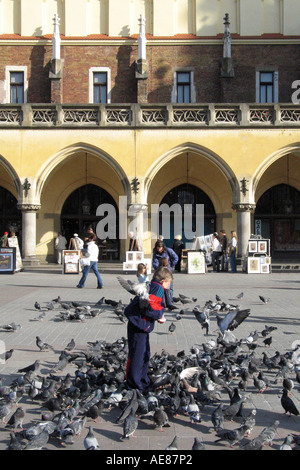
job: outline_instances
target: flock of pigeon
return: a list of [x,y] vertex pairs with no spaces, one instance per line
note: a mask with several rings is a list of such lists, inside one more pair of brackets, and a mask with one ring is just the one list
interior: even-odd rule
[[[129,440],[137,434],[141,423],[159,431],[171,426],[173,419],[181,419],[196,433],[191,450],[207,450],[204,431],[214,435],[214,442],[222,448],[235,448],[239,450],[262,450],[266,445],[272,446],[274,439],[279,436],[280,422],[278,418],[255,434],[256,423],[260,410],[253,405],[253,394],[279,393],[282,412],[298,420],[299,412],[290,392],[296,393],[300,383],[300,349],[270,355],[265,352],[270,345],[275,327],[266,325],[262,331],[253,331],[246,338],[237,339],[235,329],[251,315],[251,311],[223,301],[217,295],[215,301],[208,300],[203,307],[196,305],[197,299],[181,294],[173,299],[174,307],[170,311],[171,319],[168,331],[173,335],[177,323],[190,313],[203,331],[202,344],[192,346],[188,352],[180,351],[175,355],[163,350],[150,358],[149,376],[151,383],[148,393],[127,389],[125,378],[127,359],[127,339],[123,337],[112,343],[102,340],[88,342],[85,349],[77,349],[73,338],[60,353],[57,362],[47,374],[41,374],[40,368],[44,354],[32,364],[17,371],[16,376],[7,386],[0,383],[0,418],[9,435],[7,449],[12,450],[29,450],[46,449],[49,442],[58,448],[70,448],[83,432],[82,450],[100,450],[101,446],[94,428],[96,422],[107,419],[111,412],[111,421],[120,427],[120,440]],[[44,321],[47,312],[54,311],[59,321],[73,321],[82,322],[98,317],[106,309],[113,311],[122,323],[126,323],[123,303],[103,297],[94,305],[87,306],[80,302],[63,302],[60,296],[42,307],[37,301],[34,306],[38,314],[33,320]],[[300,434],[289,433],[278,447],[281,451],[300,449]],[[36,345],[38,352],[55,352],[54,348],[37,336]],[[2,325],[0,331],[17,332],[22,327],[13,323]],[[175,436],[165,450],[178,450],[179,436]],[[121,285],[132,293],[136,293],[133,284],[118,278]],[[32,405],[39,410],[39,419],[32,420],[28,411]],[[5,352],[5,361],[9,360],[14,351]],[[212,323],[217,329],[217,335],[210,331]],[[259,297],[264,304],[271,299]],[[237,296],[237,300],[242,301],[242,293]]]

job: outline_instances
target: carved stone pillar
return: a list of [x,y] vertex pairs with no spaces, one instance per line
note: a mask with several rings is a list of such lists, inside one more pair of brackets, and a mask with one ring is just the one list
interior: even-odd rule
[[41,206],[37,204],[18,204],[18,209],[22,210],[22,261],[24,266],[40,265],[40,262],[36,256],[36,214]]
[[251,233],[251,214],[254,212],[256,205],[251,203],[236,203],[232,205],[233,209],[237,211],[237,224],[238,246],[238,256],[243,259],[245,256],[247,251],[248,243]]

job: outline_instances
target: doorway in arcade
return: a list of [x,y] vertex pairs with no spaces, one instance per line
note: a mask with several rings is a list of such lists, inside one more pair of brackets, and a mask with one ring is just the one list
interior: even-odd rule
[[[82,240],[86,236],[88,228],[92,228],[95,234],[99,222],[106,217],[106,213],[102,216],[96,216],[97,207],[101,204],[110,204],[115,208],[116,214],[116,238],[112,239],[108,237],[102,239],[98,239],[99,251],[99,260],[120,260],[120,245],[118,236],[119,232],[119,225],[118,207],[111,195],[107,191],[102,188],[92,184],[88,184],[78,188],[67,198],[63,206],[61,214],[61,230],[67,239],[68,245],[70,240],[76,232]],[[105,232],[108,227],[104,227]]]

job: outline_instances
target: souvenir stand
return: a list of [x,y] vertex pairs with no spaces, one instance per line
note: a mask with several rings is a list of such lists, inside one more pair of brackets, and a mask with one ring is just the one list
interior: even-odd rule
[[62,265],[62,270],[63,274],[77,274],[81,271],[80,260],[80,250],[63,250],[62,255],[63,262]]
[[127,271],[126,272],[130,271],[137,272],[137,268],[139,263],[143,263],[146,265],[147,269],[147,275],[151,274],[152,261],[151,258],[145,258],[144,256],[144,252],[140,251],[127,251],[126,254],[126,260],[123,264],[123,271]]
[[271,273],[271,267],[270,244],[270,239],[264,239],[260,236],[252,236],[248,242],[248,247],[246,256],[244,261],[243,270],[249,274],[267,274]]

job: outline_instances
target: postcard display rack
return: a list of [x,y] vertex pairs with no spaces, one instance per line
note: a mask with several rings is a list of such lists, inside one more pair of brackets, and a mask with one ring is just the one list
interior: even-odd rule
[[62,256],[63,258],[62,269],[62,273],[65,274],[79,274],[80,270],[80,250],[63,250]]
[[138,267],[139,262],[140,263],[144,263],[146,266],[147,270],[147,274],[151,274],[151,258],[145,258],[144,256],[144,252],[140,251],[127,251],[126,254],[126,260],[123,264],[123,271],[132,271],[136,272]]
[[271,268],[270,245],[270,239],[249,239],[248,243],[247,264],[247,273],[252,274],[266,274],[271,273]]

